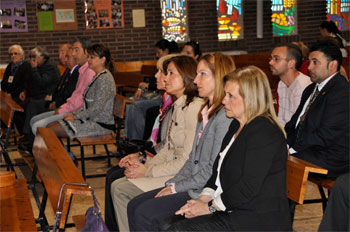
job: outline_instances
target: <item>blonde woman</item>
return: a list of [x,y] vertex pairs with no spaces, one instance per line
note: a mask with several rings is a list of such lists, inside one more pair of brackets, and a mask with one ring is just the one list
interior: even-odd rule
[[274,110],[269,83],[265,73],[255,66],[249,66],[236,70],[225,77],[225,95],[223,102],[227,117],[236,119],[231,124],[228,132],[224,137],[220,152],[213,166],[213,173],[202,192],[198,200],[190,200],[175,213],[185,216],[186,220],[181,220],[171,225],[168,231],[255,231],[264,230],[271,231],[276,230],[280,231],[291,230],[291,225],[288,202],[286,191],[286,174],[287,148],[284,131],[278,121]]

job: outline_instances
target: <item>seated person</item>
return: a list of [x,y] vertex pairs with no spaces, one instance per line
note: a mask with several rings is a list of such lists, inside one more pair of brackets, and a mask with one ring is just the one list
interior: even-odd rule
[[202,51],[201,53],[199,42],[192,40],[190,41],[185,43],[184,47],[182,49],[181,54],[190,56],[191,57],[198,61],[199,61],[202,55]]
[[302,95],[301,101],[295,113],[285,127],[290,154],[299,158],[315,164],[328,170],[328,177],[333,178],[345,173],[349,172],[349,84],[343,76],[339,72],[342,61],[341,53],[338,47],[332,43],[328,42],[319,42],[311,47],[309,57],[309,71],[312,84],[305,89]]
[[176,212],[177,215],[183,215],[169,224],[171,228],[162,227],[168,231],[258,231],[262,230],[271,231],[281,231],[292,230],[286,188],[286,163],[288,155],[284,131],[275,114],[269,82],[264,72],[254,66],[248,66],[236,70],[225,77],[225,95],[223,102],[227,117],[234,118],[223,141],[220,152],[216,159],[212,170],[213,174],[208,181],[198,199],[189,201]]
[[88,85],[93,78],[95,74],[93,70],[88,67],[88,54],[86,50],[90,43],[87,39],[83,38],[76,38],[72,46],[73,50],[72,57],[80,67],[78,71],[79,73],[78,81],[75,89],[71,96],[67,98],[65,103],[53,110],[34,116],[30,123],[32,127],[32,131],[35,136],[36,134],[36,129],[39,127],[46,127],[49,123],[57,121],[63,119],[66,114],[74,112],[82,108],[84,104],[83,94]]
[[330,37],[334,38],[337,40],[338,46],[339,46],[343,57],[347,57],[348,56],[347,52],[345,48],[346,44],[346,40],[341,36],[341,33],[334,21],[323,21],[320,25],[320,33],[323,38]]
[[71,97],[72,93],[75,91],[79,76],[79,66],[76,62],[72,55],[73,50],[70,46],[66,53],[66,62],[67,70],[61,78],[60,82],[52,96],[52,100],[47,103],[49,103],[48,108],[45,109],[49,112],[45,113],[39,114],[35,116],[31,119],[30,123],[32,130],[33,135],[36,135],[37,127],[46,127],[48,120],[41,120],[53,115],[55,110],[65,103],[69,97]]
[[142,194],[132,199],[128,205],[128,216],[130,231],[157,231],[162,220],[174,214],[176,210],[192,198],[198,198],[199,194],[211,175],[212,166],[220,149],[222,140],[228,129],[232,119],[227,118],[221,102],[224,96],[223,81],[224,76],[235,69],[235,65],[231,57],[220,53],[204,55],[197,66],[197,75],[194,81],[197,86],[199,96],[205,99],[205,103],[198,115],[198,121],[195,137],[189,158],[177,174],[172,178],[166,182],[166,187],[153,190]]
[[349,212],[350,212],[349,203],[349,195],[350,197],[349,186],[350,181],[349,178],[349,172],[338,177],[335,182],[332,188],[331,193],[329,197],[327,206],[322,219],[321,223],[319,227],[319,231],[350,231]]
[[300,102],[301,96],[303,91],[311,82],[309,77],[298,71],[302,61],[302,54],[300,48],[293,44],[286,44],[279,46],[275,47],[271,53],[269,64],[272,75],[277,76],[280,78],[277,89],[278,95],[278,104],[279,108],[278,113],[278,118],[280,122],[283,126],[287,123],[295,112]]
[[81,110],[65,115],[63,120],[49,124],[48,127],[53,129],[58,137],[68,137],[72,138],[84,136],[91,136],[109,134],[115,129],[113,112],[116,90],[113,76],[114,70],[115,72],[113,59],[108,48],[101,44],[95,44],[87,48],[89,68],[93,70],[96,74],[85,90],[84,95],[84,106]]
[[45,111],[45,105],[48,100],[49,96],[51,96],[56,88],[60,79],[60,73],[58,68],[56,64],[52,62],[47,51],[43,47],[38,46],[31,50],[30,59],[30,63],[32,68],[31,73],[32,78],[29,85],[29,96],[25,96],[28,98],[28,103],[25,110],[26,115],[25,120],[23,131],[25,135],[24,139],[20,143],[20,147],[30,152],[32,143],[34,139],[31,133],[30,121],[32,117],[36,115]]
[[120,165],[126,168],[124,177],[114,181],[111,187],[111,193],[116,216],[120,231],[125,231],[129,229],[127,215],[127,205],[130,200],[143,192],[141,189],[128,180],[130,179],[141,178],[144,183],[156,187],[160,187],[164,184],[157,177],[170,177],[178,172],[187,160],[192,147],[193,140],[195,136],[196,125],[198,120],[196,116],[198,113],[203,103],[202,99],[197,97],[197,89],[193,81],[196,75],[196,69],[197,63],[193,58],[186,56],[177,56],[170,59],[165,80],[166,84],[165,88],[167,93],[173,95],[176,99],[174,103],[172,117],[167,132],[165,144],[159,152],[153,158],[144,160],[139,158],[136,154],[130,155],[120,161]]
[[[150,78],[148,83],[144,82],[139,83],[139,87],[134,96],[135,104],[129,104],[126,106],[125,117],[125,122],[124,135],[128,138],[132,140],[141,140],[145,137],[143,137],[145,125],[145,118],[147,109],[155,106],[159,107],[161,103],[161,95],[157,91],[156,84],[156,80],[153,76],[152,78]],[[168,40],[162,39],[155,44],[155,48],[157,59],[168,54],[171,54],[175,52],[172,44]],[[145,97],[147,92],[147,98]]]
[[291,43],[299,47],[302,53],[302,62],[298,70],[302,73],[306,75],[307,76],[309,76],[308,67],[309,63],[308,62],[309,48],[301,41],[297,42],[293,42]]
[[[165,144],[168,126],[170,122],[172,114],[173,108],[173,96],[165,92],[163,96],[163,102],[160,109],[158,106],[158,113],[159,113],[157,118],[152,129],[152,134],[149,140],[146,144],[140,151],[141,153],[150,152],[155,155],[162,149]],[[110,231],[118,231],[118,226],[116,222],[113,204],[112,203],[111,191],[110,191],[112,182],[119,178],[124,177],[124,173],[125,169],[122,167],[126,164],[122,161],[115,167],[109,169],[106,175],[105,190],[105,222]],[[166,55],[162,57],[157,61],[157,65],[158,71],[155,76],[157,79],[157,86],[158,90],[165,90],[165,82],[164,82],[168,65],[169,63],[169,59],[175,56],[171,54],[172,55]],[[136,154],[130,154],[121,160],[127,160],[131,156]]]
[[[12,99],[25,109],[26,100],[25,91],[27,86],[27,82],[31,79],[31,67],[29,62],[24,60],[25,56],[23,49],[20,45],[11,45],[8,50],[11,61],[7,66],[1,82],[1,90],[11,95]],[[14,118],[14,122],[20,134],[23,134],[23,130],[25,117],[25,114],[21,112],[16,112]]]

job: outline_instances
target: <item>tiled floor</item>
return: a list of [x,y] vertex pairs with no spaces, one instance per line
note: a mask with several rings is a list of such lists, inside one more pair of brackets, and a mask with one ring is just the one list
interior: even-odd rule
[[[305,231],[317,231],[320,222],[322,217],[322,209],[321,204],[310,204],[306,205],[298,205],[296,209],[293,227],[294,231],[300,232]],[[83,196],[74,196],[71,208],[69,221],[72,221],[71,216],[84,214],[87,209],[93,205],[91,197]],[[105,177],[99,178],[87,179],[87,181],[94,189],[98,200],[100,204],[100,210],[104,215]],[[107,160],[93,160],[86,161],[86,174],[103,173],[108,171]],[[314,184],[308,183],[305,199],[319,197],[318,190]],[[45,212],[49,222],[52,226],[55,217],[50,202],[48,201],[47,207]],[[30,170],[26,167],[16,167],[16,172],[19,177],[30,177]],[[31,192],[30,192],[32,204],[34,212],[34,216],[37,217],[39,212]],[[10,156],[12,160],[20,161],[21,158],[18,152],[11,152]],[[97,153],[103,155],[104,155],[104,150],[102,146],[97,146]],[[43,190],[41,184],[36,184],[37,188],[42,197]],[[72,150],[79,158],[79,147],[73,147]],[[116,149],[115,145],[110,145],[109,147],[111,151],[115,151]],[[91,154],[93,149],[88,148],[85,152],[87,154]],[[113,157],[112,162],[113,166],[117,164],[117,160]],[[75,231],[75,228],[71,228],[66,231]],[[82,167],[79,163],[79,169]]]

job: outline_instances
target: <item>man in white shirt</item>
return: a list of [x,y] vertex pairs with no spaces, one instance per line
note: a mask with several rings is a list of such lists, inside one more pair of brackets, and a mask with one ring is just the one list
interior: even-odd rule
[[277,93],[278,91],[278,102],[279,106],[278,115],[279,122],[284,126],[290,119],[295,112],[300,102],[302,93],[307,86],[312,83],[309,77],[298,71],[299,68],[302,62],[302,54],[300,49],[296,45],[292,44],[286,44],[281,46],[275,47],[271,53],[269,64],[272,75],[279,76],[280,80],[281,80],[278,84]]
[[299,107],[285,127],[290,154],[307,161],[328,169],[328,177],[336,177],[342,174],[349,172],[349,82],[339,72],[342,61],[342,56],[338,47],[332,43],[326,42],[321,42],[316,44],[310,49],[308,70],[313,83],[304,90]]

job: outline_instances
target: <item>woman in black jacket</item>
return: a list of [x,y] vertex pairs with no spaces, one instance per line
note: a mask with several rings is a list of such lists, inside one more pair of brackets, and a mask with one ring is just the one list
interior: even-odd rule
[[241,231],[246,230],[253,231],[266,230],[271,231],[276,230],[280,231],[292,229],[290,219],[288,201],[286,193],[286,172],[287,148],[284,130],[278,121],[274,110],[269,83],[265,73],[253,65],[236,70],[225,77],[225,97],[223,101],[227,117],[232,117],[236,119],[231,124],[228,132],[224,138],[221,148],[213,167],[213,173],[202,192],[198,200],[190,200],[175,213],[185,216],[186,220],[182,220],[170,226],[169,231]]

